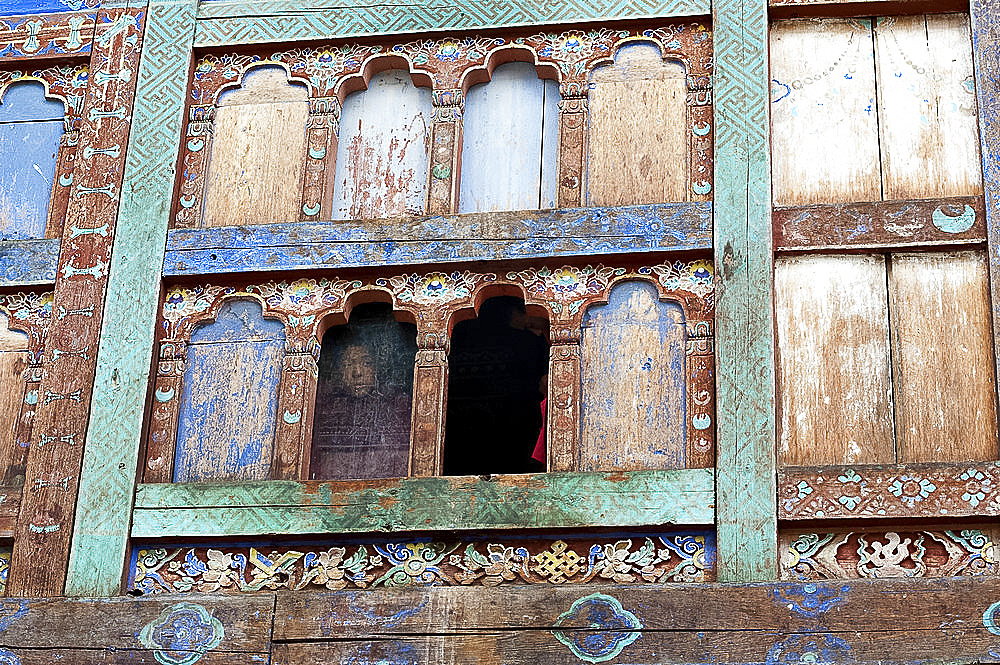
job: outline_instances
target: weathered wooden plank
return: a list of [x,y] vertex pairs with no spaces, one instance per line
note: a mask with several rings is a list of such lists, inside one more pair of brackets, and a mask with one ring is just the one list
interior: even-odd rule
[[462,123],[462,154],[458,212],[510,210],[525,210],[554,207],[557,187],[555,152],[556,138],[543,132],[548,117],[549,127],[558,114],[558,84],[552,80],[539,80],[533,64],[517,62],[498,66],[493,72],[489,82],[474,86],[467,92]]
[[786,467],[778,474],[779,519],[896,518],[923,517],[927,518],[982,517],[997,517],[1000,513],[1000,462],[986,463],[944,463],[873,466],[865,465],[814,467]]
[[875,29],[875,56],[877,84],[879,143],[882,160],[883,199],[900,199],[979,194],[982,190],[982,176],[980,168],[968,14],[897,17],[877,19]]
[[710,248],[711,202],[698,202],[672,205],[585,209],[563,209],[533,213],[473,213],[458,216],[380,220],[378,225],[348,222],[341,224],[291,224],[215,229],[179,229],[170,231],[163,271],[167,276],[319,268],[336,268],[577,255],[611,254]]
[[[368,589],[419,586],[477,586],[491,588],[500,585],[610,585],[660,583],[702,583],[715,580],[715,543],[712,531],[655,531],[590,535],[570,534],[513,534],[475,535],[462,539],[450,534],[435,534],[433,540],[395,537],[391,540],[283,542],[256,541],[251,544],[216,543],[180,546],[169,543],[135,547],[132,554],[128,585],[129,594],[154,594],[188,592],[254,593],[263,589],[302,592],[341,589]],[[220,577],[219,566],[231,571]]]
[[8,318],[0,312],[0,468],[5,469],[1,477],[6,477],[8,469],[14,459],[22,407],[26,398],[24,373],[29,364],[28,335],[8,328]]
[[580,346],[582,372],[580,402],[580,439],[577,468],[582,471],[596,471],[685,468],[686,464],[685,448],[687,415],[685,398],[686,372],[686,331],[683,309],[675,303],[660,303],[654,286],[641,282],[626,282],[616,286],[610,293],[608,305],[591,306],[584,317]]
[[240,88],[224,91],[219,97],[214,124],[210,160],[207,169],[202,226],[227,226],[296,221],[300,215],[302,181],[306,149],[306,121],[308,114],[308,92],[305,86],[289,84],[284,67],[273,65],[251,70],[245,77]]
[[814,255],[776,258],[775,264],[775,305],[780,393],[779,398],[780,419],[778,453],[780,465],[892,463],[895,458],[885,259],[880,255]]
[[688,177],[687,92],[684,67],[675,62],[664,62],[655,44],[628,44],[617,51],[614,64],[597,67],[592,73],[588,97],[589,119],[587,203],[600,206],[689,200]]
[[774,168],[774,203],[783,206],[846,201],[876,201],[882,198],[879,165],[879,140],[876,114],[874,48],[870,21],[866,19],[779,20],[771,28],[771,97],[772,145]]
[[1000,279],[996,279],[1000,272],[1000,189],[997,184],[1000,180],[1000,14],[993,3],[980,0],[974,0],[970,3],[974,60],[974,77],[979,112],[980,148],[982,162],[987,231],[987,258],[990,276],[989,293],[992,306],[992,320],[994,367],[1000,376]]
[[343,104],[336,164],[333,213],[334,219],[369,219],[422,214],[425,206],[429,155],[430,130],[432,113],[430,89],[416,88],[407,70],[391,70],[371,77],[366,90],[349,95]]
[[175,168],[189,72],[196,1],[151,1],[148,6],[145,41],[139,66],[134,68],[138,100],[149,100],[134,107],[120,205],[117,237],[111,260],[104,324],[101,334],[88,432],[89,439],[84,456],[66,587],[67,594],[116,594],[121,584],[144,413],[143,405],[149,388],[152,355],[160,291],[160,271],[174,185]]
[[260,305],[254,301],[239,300],[225,303],[220,309],[215,321],[194,331],[187,349],[174,466],[174,482],[218,479],[267,480],[271,463],[277,415],[277,390],[281,372],[285,336],[283,322],[263,318]]
[[[208,2],[200,4],[196,46],[202,47],[229,44],[328,39],[331,34],[343,37],[418,32],[433,30],[464,30],[482,28],[506,27],[661,17],[707,15],[711,5],[704,0],[636,0],[625,6],[613,0],[604,0],[583,4],[569,0],[560,0],[541,7],[536,3],[516,0],[505,5],[502,15],[497,14],[493,5],[483,2],[458,4],[451,0],[423,0],[418,11],[402,0],[388,0],[377,5],[366,5],[338,0],[319,0],[307,6],[288,0],[265,0],[258,2]],[[309,7],[341,11],[311,11]]]
[[[4,617],[0,646],[18,651],[40,649],[51,650],[91,648],[161,651],[160,658],[165,658],[171,649],[162,647],[172,642],[178,652],[216,652],[224,659],[216,662],[235,662],[224,658],[224,654],[241,654],[266,652],[270,645],[274,596],[268,593],[240,598],[191,594],[183,596],[136,599],[126,598],[46,599],[8,599],[1,601]],[[175,627],[172,623],[192,629],[188,634],[170,634]],[[130,662],[126,659],[108,662]]]
[[490,479],[463,476],[350,482],[284,481],[198,484],[147,484],[138,486],[132,537],[147,538],[272,534],[357,532],[579,527],[584,526],[633,526],[667,524],[711,524],[714,516],[713,471],[706,469],[603,474],[552,474],[495,476]]
[[46,98],[43,84],[36,81],[11,84],[4,93],[0,111],[0,152],[11,157],[0,162],[0,240],[45,238],[45,230],[56,165],[56,155],[63,130],[63,117],[65,110],[62,102]]
[[981,251],[895,255],[891,259],[888,284],[893,349],[895,410],[898,462],[994,460],[998,457],[996,399],[986,259]]
[[721,0],[713,4],[715,169],[714,262],[717,272],[715,350],[716,369],[717,497],[720,581],[766,580],[776,577],[775,410],[774,400],[773,275],[769,117],[766,2],[762,0]]
[[61,239],[52,239],[10,241],[0,242],[0,286],[20,286],[50,284],[55,281]]
[[915,246],[934,246],[985,242],[986,226],[984,203],[980,196],[865,203],[833,204],[775,208],[773,215],[775,250],[790,250],[865,248],[889,249]]
[[25,492],[16,529],[8,591],[16,595],[59,595],[64,591],[83,452],[85,448],[98,345],[107,286],[108,264],[115,232],[126,146],[131,129],[126,110],[132,106],[136,84],[132,74],[139,65],[145,16],[145,8],[127,4],[99,11],[92,64],[80,108],[79,151],[73,161],[73,186],[68,200],[52,311],[66,312],[66,316],[52,316],[47,347],[53,356],[45,363],[25,473]]

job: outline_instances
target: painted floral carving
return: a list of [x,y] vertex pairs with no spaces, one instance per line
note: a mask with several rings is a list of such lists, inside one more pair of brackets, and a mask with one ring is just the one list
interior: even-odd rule
[[618,600],[606,594],[596,593],[576,600],[568,611],[559,616],[555,624],[557,629],[553,631],[554,636],[571,650],[575,656],[586,662],[595,663],[606,662],[619,656],[626,647],[636,641],[640,636],[639,630],[643,627],[637,616],[624,608]]
[[138,637],[142,644],[153,651],[156,660],[164,665],[190,665],[198,661],[209,651],[217,647],[224,637],[224,629],[222,623],[210,614],[206,608],[198,604],[182,602],[166,607],[157,618],[145,626]]

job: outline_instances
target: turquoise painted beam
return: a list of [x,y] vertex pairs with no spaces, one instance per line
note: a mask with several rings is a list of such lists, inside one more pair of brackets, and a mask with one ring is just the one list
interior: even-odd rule
[[196,0],[152,0],[149,9],[119,211],[117,235],[113,249],[103,327],[100,340],[95,381],[65,590],[68,595],[104,596],[118,594],[123,577],[141,431],[153,349],[161,271],[187,83],[191,66]]
[[773,260],[771,228],[769,133],[769,88],[767,54],[767,0],[719,0],[712,5],[715,52],[715,150],[714,251],[717,270],[716,333],[717,397],[717,524],[720,581],[743,582],[776,579],[777,555],[773,303]]
[[617,473],[558,473],[491,477],[440,477],[342,482],[301,481],[153,484],[138,485],[132,535],[138,539],[277,535],[543,528],[630,527],[665,525],[708,525],[714,521],[714,471],[707,469]]
[[289,0],[266,0],[258,2],[201,2],[195,39],[198,48],[240,44],[286,42],[416,32],[452,30],[475,30],[538,25],[706,15],[710,13],[710,0],[632,0],[626,4],[616,0],[556,0],[544,3],[525,0],[506,1],[502,5],[486,0],[460,2],[453,0],[422,0],[417,3],[405,0],[390,0],[376,4],[364,4],[339,0],[315,0],[306,4]]

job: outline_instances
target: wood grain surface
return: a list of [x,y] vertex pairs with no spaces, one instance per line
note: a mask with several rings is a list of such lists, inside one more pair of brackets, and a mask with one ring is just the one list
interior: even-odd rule
[[587,201],[589,205],[621,205],[688,200],[686,88],[683,67],[678,63],[664,62],[657,47],[650,44],[634,44],[619,48],[614,64],[596,68],[592,74],[588,99],[589,112]]
[[778,454],[781,465],[859,464],[895,462],[885,258],[880,255],[815,255],[777,258],[775,262],[775,308],[777,323],[780,428]]
[[266,66],[249,71],[239,88],[225,91],[219,98],[214,127],[204,200],[203,226],[226,226],[295,221],[300,217],[301,184],[306,148],[305,126],[308,113],[308,92],[304,86],[289,83],[284,69],[279,66]]

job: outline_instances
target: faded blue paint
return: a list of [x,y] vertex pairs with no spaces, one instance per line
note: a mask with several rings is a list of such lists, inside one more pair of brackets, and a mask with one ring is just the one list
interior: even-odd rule
[[0,0],[0,16],[9,16],[77,11],[98,8],[101,4],[101,0]]
[[0,286],[22,286],[54,283],[60,246],[60,239],[9,241],[0,241]]
[[712,210],[711,202],[692,202],[607,208],[561,209],[521,213],[476,214],[383,220],[376,224],[351,221],[339,223],[303,223],[171,230],[168,237],[163,274],[169,276],[301,269],[366,267],[420,263],[596,255],[707,249],[711,248]]
[[589,307],[584,317],[581,341],[581,435],[580,458],[581,470],[623,470],[639,468],[685,468],[686,427],[686,335],[683,310],[677,303],[660,302],[655,287],[647,282],[629,281],[616,285],[610,294],[608,304]]
[[850,585],[830,585],[819,583],[806,583],[780,586],[773,589],[768,593],[775,602],[802,616],[810,618],[816,618],[846,601],[850,589]]
[[610,595],[599,593],[595,593],[581,598],[574,602],[568,611],[560,615],[555,624],[557,629],[552,631],[555,637],[570,649],[577,658],[590,663],[598,663],[612,660],[619,656],[626,647],[640,638],[643,625],[636,615],[623,607],[620,601]]
[[260,305],[253,301],[238,300],[224,303],[215,321],[194,330],[187,351],[178,429],[174,477],[175,482],[214,479],[267,479],[274,441],[277,399],[285,337],[283,324],[279,321],[264,319]]
[[60,139],[63,132],[64,107],[62,102],[45,98],[43,83],[34,81],[11,84],[0,103],[0,153],[8,157],[0,161],[0,240],[21,239],[35,239],[44,237]]

